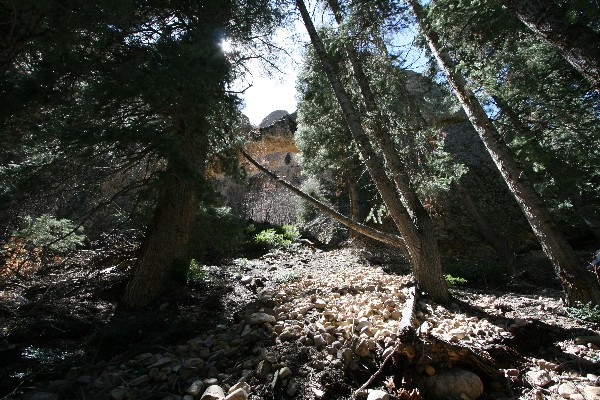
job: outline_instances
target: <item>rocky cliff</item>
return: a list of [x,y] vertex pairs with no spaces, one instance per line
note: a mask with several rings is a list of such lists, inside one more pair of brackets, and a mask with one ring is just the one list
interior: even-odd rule
[[[242,158],[241,162],[247,174],[247,182],[242,183],[236,182],[228,178],[223,178],[219,187],[234,215],[245,219],[276,224],[296,223],[296,198],[283,188],[277,185]],[[262,164],[277,174],[299,187],[303,179],[298,161],[298,155],[299,151],[294,140],[294,133],[296,129],[296,113],[290,114],[284,111],[276,111],[268,115],[260,125],[249,134],[249,141],[246,147],[246,151]]]

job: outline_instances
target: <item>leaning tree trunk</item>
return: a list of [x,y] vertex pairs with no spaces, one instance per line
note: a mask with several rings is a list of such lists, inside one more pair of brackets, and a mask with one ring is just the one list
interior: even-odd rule
[[421,30],[432,52],[471,122],[477,131],[497,167],[528,221],[545,253],[552,262],[566,294],[567,302],[572,305],[576,301],[587,303],[600,304],[600,287],[592,275],[587,273],[564,236],[553,221],[542,200],[535,190],[523,171],[514,160],[509,148],[505,145],[477,99],[468,87],[464,78],[455,67],[449,55],[440,45],[437,35],[426,25],[425,12],[417,0],[408,0],[411,6]]
[[[396,149],[392,133],[389,128],[389,123],[381,111],[377,103],[368,78],[365,73],[361,63],[353,45],[346,42],[346,51],[367,110],[373,117],[371,134],[377,141],[382,149],[385,161],[401,196],[401,200],[411,219],[416,229],[416,245],[409,249],[412,270],[417,280],[423,287],[436,288],[436,296],[447,297],[447,288],[442,272],[440,256],[434,224],[421,202],[411,182],[406,169]],[[337,0],[328,0],[329,5],[333,12],[339,26],[343,23],[341,12]]]
[[[347,183],[348,191],[349,205],[349,209],[350,219],[354,221],[359,221],[359,214],[360,206],[359,193],[356,182],[349,179]],[[356,233],[353,229],[349,229],[349,238],[352,239],[356,237]]]
[[254,159],[253,157],[243,150],[241,150],[242,155],[253,165],[276,182],[309,203],[320,211],[326,215],[350,229],[367,237],[398,248],[406,249],[403,239],[397,236],[382,232],[357,222],[355,219],[346,217],[327,205],[281,178]]
[[[391,216],[405,241],[416,280],[422,289],[428,292],[434,301],[445,302],[449,300],[449,293],[441,272],[441,267],[436,241],[427,240],[430,232],[422,231],[414,224],[416,221],[403,204],[399,201],[396,189],[387,176],[381,159],[375,152],[363,127],[359,115],[351,101],[347,92],[339,80],[323,44],[318,35],[303,0],[296,0],[297,4],[310,37],[311,41],[334,92],[350,131],[364,160],[367,168]],[[384,150],[384,154],[396,150],[391,147]],[[402,190],[407,188],[396,188]]]
[[567,8],[559,5],[554,0],[499,0],[503,5],[514,14],[529,28],[557,50],[560,54],[592,84],[596,90],[600,90],[600,34],[584,24],[580,23],[570,23]]
[[173,265],[179,262],[186,262],[188,238],[195,220],[197,208],[197,185],[194,177],[202,175],[206,152],[206,145],[201,134],[187,130],[183,122],[178,137],[178,152],[176,162],[172,160],[169,166],[161,178],[158,201],[153,218],[149,226],[132,274],[127,285],[121,305],[123,309],[133,309],[142,307],[157,299],[169,286],[172,281],[171,273]]

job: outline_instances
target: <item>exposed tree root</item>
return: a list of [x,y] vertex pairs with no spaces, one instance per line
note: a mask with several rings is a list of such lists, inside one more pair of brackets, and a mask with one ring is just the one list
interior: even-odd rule
[[[374,382],[389,365],[390,360],[394,363],[395,385],[401,392],[405,392],[410,397],[419,393],[407,392],[413,389],[413,385],[418,383],[418,377],[423,376],[422,371],[427,365],[442,369],[457,366],[471,371],[478,375],[484,382],[493,383],[504,383],[504,375],[496,366],[494,359],[485,351],[473,349],[463,345],[442,340],[429,335],[425,336],[418,334],[415,328],[415,308],[417,300],[417,292],[416,287],[410,287],[408,294],[402,310],[402,316],[397,331],[397,343],[393,351],[386,357],[377,371],[355,392],[354,396],[358,395]],[[408,382],[409,387],[405,387]]]

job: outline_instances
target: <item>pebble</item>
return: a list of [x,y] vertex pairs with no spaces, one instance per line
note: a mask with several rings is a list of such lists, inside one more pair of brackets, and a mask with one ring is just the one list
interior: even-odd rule
[[589,400],[600,400],[600,387],[594,386],[586,386],[584,389],[584,396]]
[[533,370],[527,372],[526,377],[529,382],[534,386],[544,387],[548,385],[552,380],[550,374],[545,370]]
[[246,322],[250,325],[258,325],[266,323],[275,323],[276,319],[274,316],[266,313],[258,312],[259,313],[254,313],[249,316]]
[[570,398],[572,394],[573,394],[577,393],[577,389],[570,383],[564,383],[560,384],[557,391],[559,395],[560,395],[564,398]]
[[370,390],[367,397],[367,400],[389,400],[390,398],[389,394],[381,390]]
[[287,367],[284,367],[279,370],[279,376],[281,379],[285,379],[292,375],[292,372],[290,368],[286,366]]
[[[70,379],[86,385],[93,381],[115,400],[128,398],[145,385],[162,385],[163,389],[177,380],[189,384],[184,400],[201,399],[246,400],[252,392],[256,393],[268,385],[281,387],[289,397],[297,396],[300,386],[299,377],[309,377],[312,373],[333,368],[356,370],[369,363],[379,363],[394,351],[398,321],[405,296],[402,289],[409,283],[405,277],[386,275],[376,268],[352,267],[324,275],[316,274],[277,285],[276,290],[267,282],[247,275],[238,278],[243,285],[266,286],[256,291],[256,296],[264,301],[262,307],[240,319],[217,325],[213,335],[197,337],[175,348],[177,356],[166,350],[164,354],[145,353],[135,357],[120,367],[105,371],[97,377],[88,376],[84,382],[83,370],[70,371]],[[484,344],[493,342],[499,335],[512,336],[502,328],[505,320],[492,321],[450,312],[442,307],[420,300],[418,314],[419,335],[433,335],[456,342],[473,341]],[[458,370],[438,371],[431,365],[425,365],[422,372],[429,382],[440,382],[445,394],[424,397],[428,399],[459,397],[470,400],[484,389],[478,376],[467,371]],[[528,372],[525,378],[537,387],[548,387],[559,365],[543,360],[533,360],[539,368]],[[283,353],[271,349],[275,346],[297,346],[297,351],[309,355],[312,361],[294,375]],[[572,384],[563,382],[545,390],[573,399],[580,395]],[[585,389],[586,400],[600,398],[600,389],[589,385]],[[367,400],[390,399],[385,391],[369,390]],[[56,396],[49,390],[32,395],[33,400],[56,400]],[[254,389],[244,380],[231,386],[226,398],[223,389],[241,378],[256,383],[255,377],[261,380]],[[590,374],[577,381],[593,385],[599,377]],[[529,324],[526,319],[514,318],[513,330]],[[310,387],[316,399],[326,396],[326,392],[318,388]],[[517,369],[509,369],[504,373],[515,380],[520,375]],[[576,347],[579,352],[591,352],[587,341]],[[136,377],[131,371],[145,370],[149,373]],[[128,381],[129,388],[119,387]],[[313,292],[311,298],[302,293]],[[173,394],[169,399],[181,399]],[[202,380],[208,376],[219,378]]]
[[195,380],[188,388],[186,391],[186,394],[194,396],[194,397],[198,395],[202,390],[204,386],[203,382],[199,380]]
[[225,396],[223,389],[220,386],[216,385],[211,385],[205,390],[200,399],[201,400],[222,400]]
[[243,389],[242,388],[238,388],[238,389],[231,392],[225,397],[225,400],[247,400],[248,396],[248,393]]

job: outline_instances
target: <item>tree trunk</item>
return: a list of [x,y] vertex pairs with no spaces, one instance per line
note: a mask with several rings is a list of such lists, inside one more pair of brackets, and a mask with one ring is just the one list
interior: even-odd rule
[[190,132],[183,118],[176,134],[174,155],[160,182],[158,203],[144,240],[132,274],[127,285],[121,305],[124,309],[133,309],[142,307],[157,299],[170,285],[172,281],[171,271],[174,264],[180,262],[187,262],[187,245],[190,233],[194,223],[197,210],[197,178],[203,176],[207,150],[206,138],[202,132]]
[[152,221],[148,228],[135,268],[126,288],[122,303],[125,309],[135,309],[146,305],[161,295],[167,288],[171,280],[171,268],[176,261],[185,262],[185,249],[196,212],[196,200],[195,189],[190,182],[182,178],[172,170],[168,170],[162,178],[158,203]]
[[426,24],[425,13],[418,0],[408,0],[411,6],[421,30],[426,39],[431,50],[471,122],[477,131],[493,160],[532,228],[545,253],[552,262],[559,277],[566,294],[567,302],[572,305],[576,301],[587,303],[600,304],[600,287],[592,276],[586,272],[564,236],[557,228],[543,202],[522,170],[515,162],[509,149],[503,142],[476,97],[468,87],[465,80],[455,67],[447,52],[440,46],[437,35]]
[[[350,219],[354,221],[358,221],[359,212],[360,206],[359,195],[356,183],[349,179],[347,183],[348,187],[349,207]],[[356,237],[356,233],[351,227],[349,230],[349,238],[352,239]]]
[[[441,263],[434,224],[418,197],[415,189],[412,185],[406,169],[397,151],[387,118],[383,115],[375,99],[369,80],[366,75],[353,45],[346,42],[346,50],[367,111],[372,114],[374,119],[370,133],[378,142],[383,152],[384,158],[400,196],[402,202],[416,229],[414,247],[408,247],[413,272],[418,282],[423,288],[428,287],[428,292],[434,297],[448,299],[447,287],[442,272]],[[343,23],[341,12],[337,0],[327,0],[339,26]],[[434,291],[433,295],[430,291]]]
[[[351,101],[349,96],[341,83],[311,20],[303,0],[297,0],[296,3],[299,9],[313,45],[341,108],[349,129],[365,162],[367,168],[391,216],[405,241],[416,280],[422,289],[428,292],[434,301],[445,302],[449,300],[449,293],[441,272],[441,266],[435,240],[432,242],[427,240],[433,232],[421,227],[421,231],[414,225],[415,219],[412,219],[404,205],[398,199],[398,193],[387,176],[382,161],[373,148],[364,130],[359,115]],[[392,151],[396,152],[394,148],[384,149],[384,153]],[[407,188],[397,188],[401,190]]]
[[567,15],[568,9],[552,0],[499,0],[503,5],[514,14],[529,28],[557,50],[560,54],[592,84],[596,90],[600,90],[600,34],[584,24],[570,22]]

